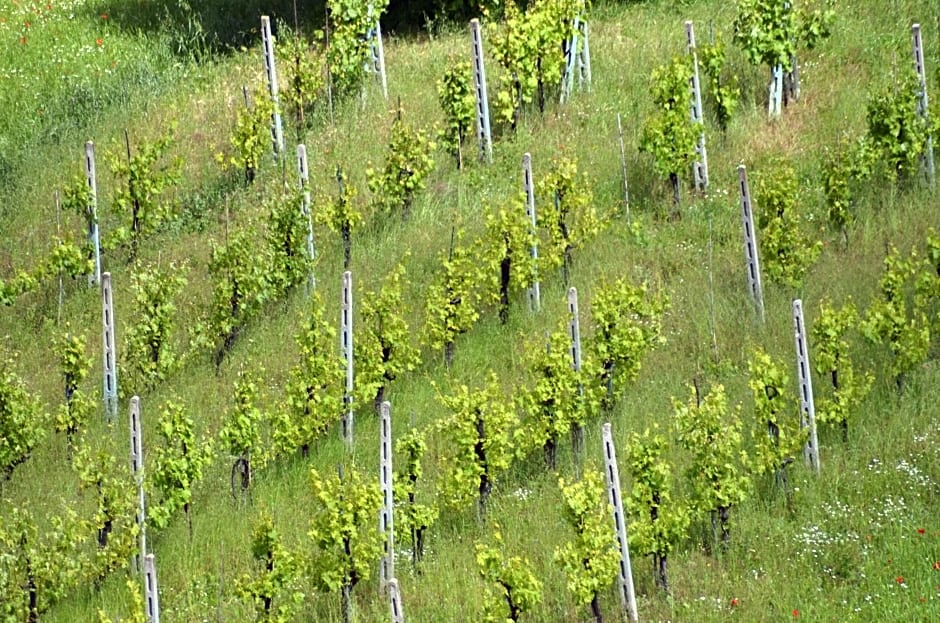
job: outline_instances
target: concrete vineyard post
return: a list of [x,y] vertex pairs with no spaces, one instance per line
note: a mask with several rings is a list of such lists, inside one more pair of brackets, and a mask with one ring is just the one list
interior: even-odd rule
[[306,249],[311,265],[309,271],[307,282],[308,293],[315,289],[316,283],[314,271],[312,264],[316,257],[313,224],[311,209],[311,194],[308,186],[309,180],[309,173],[306,149],[304,144],[299,144],[296,149],[299,180],[299,185],[302,192],[301,207],[302,213],[306,219],[307,223],[307,232]]
[[139,552],[134,559],[135,570],[142,570],[144,557],[146,556],[146,523],[143,466],[142,431],[140,419],[140,400],[139,396],[133,396],[130,401],[130,451],[132,472],[138,491],[138,506],[135,516],[135,522],[138,528],[139,538]]
[[604,423],[602,430],[602,437],[608,497],[612,510],[617,539],[621,557],[619,571],[619,591],[623,610],[627,612],[631,621],[638,622],[638,616],[629,550],[629,546],[627,538],[618,467],[615,448],[613,442],[610,423]]
[[391,619],[391,623],[405,623],[404,614],[401,599],[400,588],[397,579],[393,578],[389,580],[389,590]]
[[[371,63],[368,69],[376,74],[380,82],[384,99],[388,99],[387,79],[385,65],[384,50],[381,27],[379,18],[375,18],[374,24],[367,34],[367,38],[370,42],[370,47]],[[371,22],[374,14],[374,8],[371,2],[368,6],[368,18]]]
[[[927,124],[929,119],[927,84],[921,28],[919,23],[914,23],[912,27],[914,67],[919,77],[919,87],[917,107],[917,114]],[[935,179],[934,156],[932,142],[932,136],[928,134],[926,146],[922,159],[923,165],[929,182],[933,186]]]
[[272,125],[272,135],[273,149],[275,156],[279,156],[284,150],[283,130],[279,107],[278,86],[275,62],[274,44],[269,16],[261,16],[262,28],[262,37],[264,57],[264,65],[266,81],[273,106]]
[[579,50],[579,41],[581,29],[581,21],[580,16],[576,16],[574,20],[572,36],[565,43],[565,67],[560,90],[560,103],[564,104],[570,97],[573,86],[575,67],[579,60],[580,55]]
[[479,149],[479,159],[488,163],[492,163],[492,144],[486,80],[484,64],[484,57],[481,26],[478,19],[472,19],[470,23],[472,46],[474,87],[475,92],[477,133]]
[[381,590],[389,590],[391,582],[395,576],[394,567],[393,477],[392,464],[391,413],[390,402],[385,401],[381,404],[380,415],[380,486],[383,497],[383,506],[380,512],[379,523],[379,530],[384,536],[384,550],[380,565],[379,584]]
[[617,125],[619,141],[620,157],[621,168],[625,207],[625,215],[628,221],[630,216],[629,211],[629,192],[626,163],[624,139],[623,138],[623,131],[620,112],[617,115]]
[[[534,196],[534,185],[531,161],[531,155],[528,153],[524,153],[522,162],[524,191],[526,198],[526,213],[530,223],[532,234],[537,233],[537,225]],[[536,279],[528,291],[528,296],[530,309],[536,312],[540,310],[540,285],[537,275]],[[534,235],[530,253],[531,257],[537,266],[538,262],[538,250],[537,239]]]
[[757,242],[754,228],[752,204],[745,166],[740,164],[738,168],[739,178],[740,199],[742,212],[742,220],[749,292],[757,308],[760,319],[763,323],[764,315],[764,308]]
[[797,377],[799,390],[801,421],[801,428],[808,428],[808,438],[804,448],[804,460],[819,474],[820,465],[810,364],[801,299],[793,299],[792,307],[794,327],[795,347],[797,359]]
[[341,355],[346,365],[346,381],[344,397],[344,403],[346,410],[345,414],[342,418],[341,427],[342,438],[349,447],[353,443],[353,420],[354,416],[353,399],[353,378],[354,372],[353,349],[353,299],[352,276],[351,271],[344,271],[342,279],[341,319],[340,343]]
[[93,141],[86,141],[84,149],[84,167],[86,180],[89,190],[89,203],[86,207],[87,233],[87,239],[92,249],[94,264],[94,273],[88,276],[88,286],[98,285],[101,281],[100,235],[97,214],[97,194],[95,150]]
[[693,22],[686,21],[685,26],[687,45],[687,53],[691,55],[693,64],[693,72],[690,83],[692,96],[691,115],[691,121],[699,126],[699,135],[695,150],[697,158],[692,162],[694,186],[700,191],[706,191],[708,184],[708,172],[707,155],[705,141],[704,124],[699,72]]
[[103,346],[103,365],[104,369],[103,392],[106,419],[109,423],[115,420],[117,413],[118,392],[117,387],[116,349],[114,331],[113,300],[113,293],[110,273],[106,272],[101,275]]
[[145,605],[146,615],[148,623],[159,623],[160,619],[159,596],[155,560],[154,554],[148,554],[144,559],[145,589]]

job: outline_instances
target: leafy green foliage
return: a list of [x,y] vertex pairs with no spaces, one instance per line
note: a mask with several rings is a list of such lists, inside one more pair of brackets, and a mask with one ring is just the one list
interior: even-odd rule
[[482,239],[473,246],[483,250],[488,270],[490,290],[492,294],[492,299],[498,302],[500,321],[504,324],[508,321],[511,291],[518,291],[531,286],[537,279],[538,267],[535,259],[531,257],[530,250],[536,239],[529,220],[526,214],[524,197],[520,196],[512,200],[502,207],[490,207],[485,211],[486,228]]
[[444,146],[456,159],[458,168],[463,168],[462,148],[468,134],[472,131],[475,117],[475,97],[472,85],[472,71],[469,61],[451,60],[449,66],[437,84],[438,99],[445,118],[445,126],[440,133],[440,138]]
[[407,530],[410,534],[413,566],[417,566],[424,554],[424,539],[426,532],[438,518],[437,506],[418,503],[418,483],[423,477],[422,460],[427,451],[427,445],[424,434],[413,427],[406,435],[400,436],[395,446],[396,464],[398,468],[395,473],[393,489],[398,520],[396,524],[401,530]]
[[591,350],[601,367],[600,385],[606,389],[605,408],[612,407],[615,395],[623,389],[623,385],[635,379],[640,371],[642,357],[654,347],[665,342],[662,327],[662,318],[668,307],[667,295],[651,293],[647,282],[635,287],[625,279],[618,280],[597,290],[591,305],[591,315],[595,328],[590,344]]
[[234,405],[227,417],[219,434],[219,440],[230,455],[237,458],[232,470],[232,487],[233,497],[236,493],[236,474],[241,476],[240,485],[242,490],[247,490],[250,485],[254,468],[262,465],[266,459],[262,442],[262,427],[265,417],[258,405],[259,399],[258,380],[245,370],[241,370],[234,389]]
[[335,328],[323,319],[324,307],[317,293],[313,292],[310,297],[310,311],[302,329],[295,339],[300,352],[298,361],[290,372],[286,390],[286,403],[275,416],[273,436],[275,454],[284,455],[300,449],[304,456],[308,455],[310,445],[338,419],[343,410],[344,370],[342,360],[336,350],[337,344]]
[[669,63],[655,69],[651,76],[651,90],[656,111],[644,123],[640,140],[640,151],[649,153],[654,159],[655,167],[660,174],[669,178],[672,185],[674,209],[678,207],[680,199],[679,174],[691,165],[700,130],[690,117],[691,99],[690,81],[692,77],[692,69],[688,57],[677,57]]
[[159,382],[164,381],[180,362],[180,358],[173,351],[171,337],[174,330],[176,309],[175,300],[187,283],[184,273],[185,268],[172,263],[166,271],[154,266],[139,266],[134,273],[132,285],[134,304],[132,316],[136,321],[128,325],[125,331],[122,355],[125,360],[124,365],[133,392],[151,389]]
[[129,240],[131,257],[136,257],[143,238],[159,230],[162,225],[176,217],[177,207],[165,198],[168,191],[181,182],[182,156],[168,157],[168,151],[174,147],[173,128],[161,137],[152,142],[145,142],[138,147],[136,155],[126,157],[118,152],[110,154],[107,159],[113,176],[118,180],[119,187],[112,200],[112,209],[123,218],[129,217],[129,222],[115,230],[103,244],[104,248],[113,248],[123,244]]
[[[786,468],[799,455],[806,440],[806,431],[800,429],[799,407],[794,396],[790,394],[790,379],[781,366],[759,347],[753,352],[748,364],[749,379],[748,384],[752,392],[754,403],[755,426],[753,434],[754,459],[752,467],[758,475],[772,473],[789,496]],[[820,412],[817,406],[817,419]]]
[[274,113],[274,106],[267,91],[263,85],[259,85],[254,92],[254,106],[249,107],[246,94],[246,104],[244,109],[240,109],[236,119],[234,132],[230,140],[234,152],[227,158],[222,154],[217,155],[217,159],[223,167],[232,166],[243,170],[246,184],[250,184],[254,181],[264,155],[271,145],[271,120]]
[[281,536],[274,526],[273,520],[269,514],[263,512],[254,524],[252,531],[251,549],[256,568],[254,574],[244,574],[236,582],[236,594],[243,602],[247,602],[255,611],[255,621],[267,623],[287,623],[293,620],[305,597],[301,581],[303,566],[301,559],[291,552],[283,545]]
[[716,34],[713,43],[699,46],[697,50],[699,60],[706,78],[706,91],[714,101],[716,118],[721,131],[725,131],[739,104],[740,90],[736,76],[725,70],[726,64],[726,46],[720,34]]
[[726,543],[730,539],[729,510],[733,505],[744,502],[750,485],[750,480],[746,473],[749,463],[748,457],[744,449],[741,431],[740,407],[729,408],[724,386],[716,383],[699,404],[695,389],[691,389],[691,398],[686,405],[673,398],[679,443],[692,455],[686,473],[692,488],[693,508],[700,512],[717,513],[722,527],[722,542]]
[[435,350],[443,348],[445,362],[448,366],[452,363],[454,340],[461,334],[471,329],[480,316],[481,295],[478,286],[484,279],[476,256],[469,247],[460,246],[461,232],[456,230],[450,256],[441,259],[441,268],[426,289],[426,337],[428,345]]
[[636,433],[632,434],[628,445],[627,460],[633,481],[630,496],[625,506],[629,513],[629,540],[633,551],[652,556],[654,561],[654,576],[656,581],[665,591],[669,590],[667,567],[668,556],[687,533],[690,521],[689,510],[672,498],[672,478],[670,465],[663,456],[666,449],[666,438],[654,427],[653,431],[645,429],[642,436]]
[[335,475],[323,478],[314,468],[311,472],[311,483],[317,503],[313,516],[309,536],[317,548],[312,569],[314,583],[318,589],[327,592],[342,590],[348,594],[361,581],[368,580],[381,554],[380,535],[376,519],[381,505],[381,495],[377,483],[365,480],[356,469],[347,469],[342,480]]
[[522,387],[518,395],[519,411],[524,414],[524,447],[543,448],[547,467],[555,469],[558,440],[574,426],[586,420],[587,401],[581,389],[583,385],[583,373],[574,371],[570,351],[571,339],[565,328],[552,333],[548,338],[548,344],[536,343],[528,349],[526,360],[532,379]]
[[403,110],[399,108],[392,126],[384,166],[380,171],[371,166],[366,171],[369,189],[375,196],[374,200],[379,211],[391,214],[400,212],[403,219],[407,219],[413,204],[415,193],[425,188],[426,179],[435,166],[435,162],[431,155],[436,146],[427,133],[409,127],[403,120]]
[[868,102],[866,116],[868,127],[867,138],[869,146],[875,153],[874,162],[882,162],[887,169],[883,172],[890,180],[899,181],[911,179],[920,166],[920,159],[926,148],[931,129],[927,120],[917,115],[919,91],[919,79],[915,71],[904,72],[899,81],[885,86],[879,91],[873,94]]
[[275,51],[277,58],[277,65],[284,74],[284,80],[280,87],[279,99],[285,107],[293,111],[296,127],[302,128],[305,114],[309,111],[323,98],[326,85],[323,56],[318,45],[301,34],[292,31],[283,24],[279,24],[280,37],[275,40]]
[[888,372],[894,377],[898,390],[902,389],[905,376],[925,361],[930,343],[930,325],[925,313],[913,300],[914,277],[919,267],[916,251],[912,250],[908,258],[902,258],[896,247],[892,245],[884,261],[884,273],[879,281],[877,297],[872,300],[864,318],[859,325],[863,336],[870,342],[888,345],[893,358]]
[[49,520],[47,530],[40,532],[36,521],[26,508],[14,508],[9,519],[0,518],[0,549],[5,553],[0,559],[0,588],[4,597],[0,602],[0,614],[4,621],[39,621],[41,614],[84,582],[88,558],[84,543],[85,525],[72,508],[67,508],[63,514],[52,516]]
[[577,603],[582,605],[591,604],[595,619],[600,618],[599,596],[614,580],[618,572],[619,556],[612,521],[612,514],[604,488],[603,476],[596,470],[586,469],[580,481],[569,484],[562,478],[558,478],[564,501],[563,514],[566,522],[575,532],[574,538],[557,549],[554,554],[554,559],[566,573],[568,586]]
[[496,478],[509,467],[514,457],[513,434],[517,416],[502,395],[496,376],[492,374],[486,386],[474,391],[463,385],[449,395],[439,395],[439,400],[451,412],[451,416],[440,420],[437,428],[448,436],[447,450],[442,457],[442,492],[448,504],[456,508],[460,508],[476,498],[480,517],[485,516],[487,501]]
[[853,190],[854,184],[871,176],[872,171],[874,152],[867,148],[866,142],[861,139],[847,146],[840,144],[836,150],[827,149],[823,163],[823,188],[826,198],[828,209],[827,217],[831,227],[842,232],[843,238],[847,240],[848,226],[854,222],[855,216],[852,212],[854,195]]
[[52,249],[47,257],[43,259],[30,270],[20,270],[13,277],[6,280],[0,279],[0,305],[7,306],[12,306],[20,296],[37,290],[41,282],[54,275],[60,275],[75,278],[92,273],[94,269],[93,254],[87,247],[77,245],[67,238],[54,237]]
[[302,210],[302,196],[293,190],[274,194],[265,204],[268,214],[266,235],[270,252],[270,262],[268,266],[268,280],[274,297],[282,297],[299,285],[306,281],[312,268],[312,261],[308,254],[306,245],[308,229],[308,220]]
[[542,584],[531,571],[531,562],[519,556],[507,556],[503,551],[505,547],[498,525],[493,535],[494,546],[480,542],[476,543],[476,558],[480,575],[486,583],[482,619],[486,623],[497,623],[518,622],[523,615],[529,612],[542,601]]
[[67,323],[65,335],[56,340],[54,344],[60,370],[63,376],[65,403],[61,405],[55,414],[54,428],[56,432],[66,433],[67,445],[70,452],[74,449],[76,437],[84,428],[94,411],[94,406],[90,398],[82,391],[81,386],[90,368],[91,363],[85,352],[86,336],[71,335],[71,326]]
[[112,617],[103,610],[98,608],[98,623],[147,623],[146,613],[145,613],[143,593],[139,583],[133,579],[128,578],[125,583],[129,602],[129,611],[127,617]]
[[0,359],[0,473],[8,480],[16,467],[27,460],[34,449],[44,435],[44,418],[37,398],[29,393],[22,381],[14,371],[14,363],[12,359]]
[[388,385],[403,373],[414,369],[420,362],[419,352],[410,342],[410,332],[406,317],[407,309],[402,298],[402,285],[406,280],[405,264],[400,264],[385,277],[379,292],[367,292],[360,297],[361,322],[358,326],[354,346],[357,365],[357,389],[363,397],[359,400],[372,399],[376,413],[380,408]]
[[798,290],[802,288],[807,272],[817,259],[822,249],[822,242],[810,242],[802,231],[803,221],[797,209],[801,204],[796,173],[788,164],[779,163],[758,178],[756,198],[759,211],[758,221],[761,268],[771,281]]
[[815,402],[816,421],[824,423],[841,423],[845,441],[848,433],[848,423],[855,409],[867,395],[873,383],[873,376],[869,374],[858,374],[849,352],[849,343],[844,339],[849,330],[858,326],[859,317],[853,303],[849,301],[837,310],[826,298],[820,302],[819,313],[813,325],[812,334],[815,351],[813,362],[816,373],[829,378],[831,385],[831,395]]
[[271,297],[271,289],[266,268],[272,263],[267,249],[258,247],[256,243],[257,234],[249,226],[235,231],[223,246],[211,242],[211,256],[208,269],[214,281],[212,307],[209,320],[209,330],[215,351],[215,361],[217,368],[229,350],[233,347],[241,329],[260,309],[263,303]]
[[589,240],[600,232],[604,224],[594,208],[590,182],[585,174],[579,172],[576,158],[562,157],[552,161],[551,168],[537,184],[537,193],[542,200],[537,217],[537,225],[548,232],[548,240],[540,245],[540,261],[544,261],[548,266],[562,267],[564,280],[567,285],[574,250],[582,248]]
[[314,218],[318,223],[326,226],[333,232],[341,235],[344,249],[344,268],[349,269],[351,262],[351,238],[352,232],[360,227],[364,220],[362,211],[358,208],[354,199],[358,193],[355,187],[349,184],[343,175],[342,169],[337,165],[336,176],[340,194],[335,198],[329,196],[320,202]]
[[[371,59],[370,43],[366,35],[378,20],[388,5],[387,0],[379,0],[371,3],[366,0],[327,0],[327,6],[331,24],[326,59],[330,73],[332,90],[335,95],[346,96],[353,94],[359,90],[365,77],[366,65]],[[370,4],[372,8],[371,19],[369,10]]]
[[796,52],[796,29],[797,25],[791,4],[774,0],[738,0],[738,12],[734,21],[733,42],[740,47],[749,61],[754,65],[764,64],[769,67],[781,66],[788,72],[791,68],[791,59]]
[[86,533],[95,532],[97,547],[86,572],[98,584],[112,572],[125,567],[129,559],[137,549],[138,528],[135,519],[137,504],[136,490],[126,475],[124,465],[118,466],[115,456],[106,450],[92,448],[86,445],[80,445],[74,456],[73,467],[79,479],[79,491],[91,491],[95,497],[95,510],[90,521],[82,526]]
[[191,529],[191,517],[189,512],[193,497],[193,489],[196,482],[200,480],[210,460],[212,445],[209,439],[198,439],[194,430],[194,423],[181,402],[168,401],[160,413],[158,433],[163,443],[154,450],[153,467],[148,473],[152,487],[159,496],[147,496],[151,503],[148,510],[149,524],[159,529],[167,527],[174,513],[182,509],[186,515]]

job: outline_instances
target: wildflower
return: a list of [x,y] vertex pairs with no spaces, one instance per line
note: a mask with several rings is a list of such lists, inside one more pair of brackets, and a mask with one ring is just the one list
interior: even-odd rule
[[923,528],[918,528],[917,531],[917,533],[921,535],[925,534],[925,529]]
[[731,599],[730,604],[732,607],[736,607],[740,601],[736,597]]
[[902,585],[904,584],[904,580],[903,576],[897,576],[896,581],[896,582],[898,585]]
[[799,611],[798,609],[794,609],[792,612],[792,616],[795,617],[799,617]]
[[940,571],[940,561],[936,561],[933,566],[934,570]]
[[107,13],[102,13],[101,15],[101,19],[103,20],[107,20],[108,18],[108,17]]
[[101,38],[97,38],[96,41],[96,45],[101,46],[103,45],[103,41]]

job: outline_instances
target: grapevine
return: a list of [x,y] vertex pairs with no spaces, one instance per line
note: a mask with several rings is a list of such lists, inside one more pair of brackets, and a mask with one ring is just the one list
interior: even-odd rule
[[425,435],[414,428],[396,442],[395,454],[400,457],[404,454],[404,461],[397,459],[395,463],[398,467],[394,480],[395,508],[405,520],[398,524],[409,532],[411,540],[412,564],[416,568],[424,553],[425,535],[438,516],[437,506],[417,503],[417,489],[419,480],[423,477],[422,459],[427,451]]
[[487,584],[485,591],[482,621],[486,623],[517,623],[523,615],[529,612],[542,601],[542,583],[536,578],[531,569],[531,563],[526,559],[519,556],[507,556],[503,551],[505,546],[498,525],[493,535],[494,546],[479,541],[476,545],[476,558],[480,575]]
[[399,108],[392,126],[385,163],[380,171],[371,166],[366,171],[369,189],[375,197],[375,202],[380,211],[389,214],[400,213],[403,219],[408,219],[414,201],[415,193],[425,188],[426,179],[435,166],[435,162],[431,155],[435,145],[427,133],[410,128],[403,120],[403,110]]
[[463,167],[462,149],[468,133],[472,131],[475,115],[475,98],[472,86],[472,76],[470,63],[466,61],[451,61],[450,65],[438,83],[437,88],[439,102],[444,114],[446,124],[440,135],[443,145],[455,157],[458,170]]
[[251,550],[257,569],[254,575],[244,574],[236,583],[236,595],[253,607],[256,613],[256,620],[265,623],[287,623],[291,621],[304,600],[305,595],[299,581],[303,568],[301,560],[292,553],[283,545],[281,536],[275,528],[272,517],[264,512],[254,524],[252,532]]
[[90,360],[85,354],[86,336],[75,336],[71,334],[71,325],[66,324],[66,335],[57,340],[55,346],[60,369],[63,375],[65,404],[61,405],[55,415],[55,431],[65,433],[68,451],[70,456],[75,447],[76,437],[88,422],[94,410],[92,402],[80,388],[90,368]]
[[29,393],[21,380],[13,371],[13,359],[0,359],[0,471],[5,479],[9,479],[17,466],[25,462],[44,435],[43,420],[38,399]]

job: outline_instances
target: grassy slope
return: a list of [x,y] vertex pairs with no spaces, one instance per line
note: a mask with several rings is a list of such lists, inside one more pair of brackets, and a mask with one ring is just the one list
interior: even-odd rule
[[[458,211],[469,230],[477,228],[481,199],[499,200],[517,186],[521,152],[532,151],[538,176],[557,149],[574,154],[594,179],[598,206],[616,207],[620,191],[614,115],[624,114],[633,213],[644,229],[639,242],[620,219],[578,256],[573,278],[588,311],[593,289],[614,274],[649,279],[672,296],[667,345],[654,353],[612,417],[621,453],[628,433],[655,421],[669,427],[672,396],[685,397],[685,384],[696,373],[726,385],[748,414],[745,359],[758,342],[781,359],[792,355],[788,292],[767,285],[767,325],[760,327],[750,320],[743,280],[734,181],[735,164],[745,162],[756,175],[774,155],[791,155],[807,188],[806,213],[824,219],[818,191],[819,152],[843,131],[861,132],[867,90],[887,79],[884,67],[907,62],[907,27],[911,20],[933,21],[926,2],[840,4],[835,36],[804,63],[804,99],[773,125],[762,116],[763,74],[734,59],[745,89],[744,109],[724,140],[713,134],[709,146],[713,191],[686,208],[681,223],[660,222],[668,194],[646,158],[635,153],[640,127],[649,110],[646,78],[651,68],[682,49],[682,20],[693,17],[700,29],[710,17],[722,31],[729,31],[733,8],[702,5],[678,9],[658,4],[598,9],[592,30],[595,89],[541,119],[530,114],[519,136],[497,142],[495,164],[456,175],[444,154],[409,223],[372,224],[354,243],[355,280],[370,287],[409,249],[411,319],[420,327],[424,286],[448,240],[451,213]],[[931,363],[913,377],[909,391],[897,398],[884,378],[885,353],[865,348],[862,352],[879,379],[846,448],[833,430],[822,432],[823,476],[819,481],[796,469],[796,505],[792,514],[763,487],[736,515],[732,551],[717,559],[705,555],[691,538],[672,560],[673,600],[657,595],[646,560],[635,560],[642,619],[782,621],[796,610],[813,620],[926,620],[937,604],[939,579],[931,564],[940,557],[936,517],[940,430],[935,414],[937,368]],[[223,239],[226,205],[233,225],[263,216],[256,199],[276,186],[281,174],[272,166],[261,174],[267,188],[229,193],[211,161],[211,153],[225,146],[242,82],[259,78],[258,48],[207,70],[197,86],[159,96],[144,115],[116,115],[90,132],[101,146],[113,145],[125,123],[133,136],[154,136],[175,119],[189,175],[180,196],[207,210],[178,231],[156,239],[145,253],[151,261],[186,258],[191,268],[181,316],[188,325],[205,302],[207,239]],[[309,552],[304,533],[310,506],[306,463],[286,462],[259,471],[253,509],[234,509],[228,496],[228,458],[219,456],[196,493],[193,542],[181,520],[151,541],[159,560],[165,620],[246,619],[233,596],[232,580],[249,569],[249,526],[258,509],[269,508],[292,546]],[[519,299],[508,328],[498,326],[494,312],[458,344],[454,369],[448,375],[431,352],[420,369],[391,387],[397,432],[405,431],[411,411],[420,427],[444,415],[428,381],[477,383],[493,368],[508,390],[525,380],[516,370],[524,346],[556,324],[562,313],[563,288],[557,276],[542,286],[547,309],[539,316],[527,316]],[[821,295],[867,304],[878,276],[885,239],[906,248],[920,240],[931,219],[933,200],[918,191],[898,195],[872,188],[846,253],[828,245],[803,294],[810,323]],[[185,399],[201,427],[218,431],[239,365],[264,366],[268,398],[272,404],[296,355],[292,340],[305,306],[300,296],[270,305],[264,322],[251,326],[218,377],[203,356],[143,401],[147,415],[171,395]],[[557,509],[561,499],[553,478],[534,461],[519,465],[499,483],[492,511],[512,550],[528,556],[546,587],[535,621],[581,621],[587,613],[575,606],[551,557],[555,547],[568,538]],[[424,575],[400,574],[409,621],[474,620],[479,598],[472,543],[489,532],[468,512],[446,512],[431,535]],[[352,102],[337,113],[335,126],[319,123],[306,136],[316,188],[330,193],[332,166],[342,162],[365,197],[365,163],[380,161],[389,118],[374,88],[363,110]],[[386,46],[392,99],[400,96],[408,118],[424,123],[439,117],[432,86],[450,54],[465,54],[468,39],[462,29],[419,41],[390,40]],[[50,284],[0,318],[4,349],[21,352],[17,368],[50,406],[60,399],[48,342],[55,333],[55,288]],[[51,435],[2,493],[14,505],[29,499],[37,514],[58,512],[62,499],[74,499],[75,481],[66,471],[48,478],[50,467],[64,465],[64,441]],[[24,240],[38,250],[54,229],[48,197],[50,180],[33,178],[16,190],[16,216],[2,225],[2,254],[11,257]],[[80,591],[51,612],[48,620],[90,620],[96,607],[121,612],[123,579],[113,577],[100,592]],[[62,315],[89,335],[89,353],[98,354],[97,305],[94,294],[72,286]],[[318,281],[326,301],[338,300],[340,266],[336,239],[322,231]],[[35,153],[58,187],[76,171],[81,140]],[[375,423],[365,414],[358,419],[356,463],[365,468],[375,466]],[[713,248],[719,365],[712,362],[708,296],[709,231]],[[305,619],[338,620],[338,598],[310,593]],[[386,611],[372,582],[358,589],[362,620],[383,620]],[[327,471],[342,459],[342,449],[332,436],[320,444],[313,462]],[[129,294],[129,268],[114,264],[119,322]],[[915,485],[896,465],[904,458],[930,477],[930,485]],[[591,425],[588,436],[589,463],[599,460],[599,427]],[[124,451],[124,423],[111,434],[119,457]],[[802,543],[813,525],[824,532],[813,547]],[[617,598],[611,589],[603,597],[604,610],[613,613]],[[573,466],[565,449],[560,472],[570,474]],[[929,59],[935,59],[932,35],[928,35]],[[837,500],[851,510],[833,513]],[[685,459],[676,451],[677,473]],[[109,433],[95,424],[92,435]],[[107,177],[98,183],[106,197]]]

